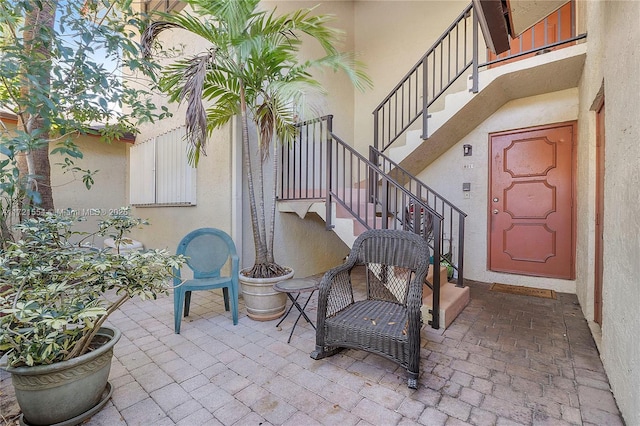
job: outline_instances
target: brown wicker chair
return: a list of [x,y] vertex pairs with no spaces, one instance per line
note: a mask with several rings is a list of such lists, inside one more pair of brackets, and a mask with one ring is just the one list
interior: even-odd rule
[[[321,280],[318,300],[316,348],[311,357],[317,360],[332,355],[346,347],[364,350],[383,356],[406,368],[408,372],[408,386],[416,390],[419,373],[422,290],[422,286],[428,269],[429,249],[425,239],[409,231],[397,230],[369,230],[360,235],[356,240],[345,263],[327,272]],[[365,266],[366,300],[355,300],[352,284],[352,270],[359,265]]]

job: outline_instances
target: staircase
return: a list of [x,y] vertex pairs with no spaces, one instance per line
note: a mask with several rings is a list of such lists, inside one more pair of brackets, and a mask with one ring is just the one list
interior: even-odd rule
[[[382,168],[398,167],[389,158],[379,153],[382,163],[377,166],[342,140],[331,131],[333,116],[327,116],[300,123],[299,141],[283,149],[281,160],[283,164],[278,209],[282,212],[293,212],[303,218],[309,213],[317,213],[327,224],[327,229],[333,230],[348,246],[352,245],[358,235],[366,229],[401,229],[410,230],[426,238],[432,253],[432,269],[441,273],[431,274],[426,281],[425,311],[423,316],[434,329],[451,322],[455,316],[450,309],[442,309],[440,303],[441,287],[447,285],[447,264],[453,270],[457,283],[449,285],[460,288],[462,294],[467,296],[462,307],[468,302],[468,289],[463,288],[463,242],[465,214],[445,200],[430,188],[411,176],[403,176],[407,187],[397,182],[391,174],[384,172]],[[402,171],[399,167],[392,173],[397,176]],[[448,318],[441,318],[441,313],[446,314]]]
[[[574,43],[587,35],[564,38],[529,48],[520,43],[516,53],[509,52],[498,59],[479,53],[486,50],[480,43],[478,17],[470,3],[425,54],[374,110],[374,139],[366,158],[332,132],[332,115],[302,122],[296,143],[283,149],[279,211],[297,213],[302,219],[308,213],[317,213],[350,248],[357,236],[366,229],[407,229],[424,236],[430,244],[433,262],[423,296],[423,316],[433,328],[446,328],[469,301],[469,289],[464,286],[464,223],[467,215],[413,175],[418,173],[509,100],[575,86],[585,57],[585,46]],[[533,56],[514,63],[514,57]],[[452,269],[451,284],[447,273],[447,266]],[[513,61],[507,65],[495,66],[506,61]],[[538,51],[546,53],[541,61]]]

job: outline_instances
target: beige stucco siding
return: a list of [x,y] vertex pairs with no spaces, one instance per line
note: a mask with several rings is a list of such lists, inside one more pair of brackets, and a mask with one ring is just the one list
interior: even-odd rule
[[[54,205],[57,211],[68,209],[74,209],[77,215],[87,218],[85,223],[79,223],[77,228],[81,230],[95,230],[95,223],[99,218],[99,214],[108,214],[128,205],[126,195],[127,177],[126,156],[130,144],[122,141],[104,142],[97,137],[89,136],[82,136],[77,138],[75,142],[83,153],[83,159],[75,160],[75,166],[97,172],[94,176],[95,183],[89,191],[83,182],[81,173],[64,173],[58,163],[62,162],[62,157],[58,155],[50,155],[51,169],[51,179],[53,190]],[[102,238],[97,238],[93,243],[102,246]]]
[[[354,100],[357,95],[345,73],[326,68],[313,70],[313,76],[321,83],[324,93],[310,93],[307,107],[303,112],[306,118],[311,118],[328,114],[334,114],[336,118],[334,122],[334,131],[350,143],[354,137],[354,115],[358,115],[354,110]],[[329,15],[333,18],[328,25],[341,31],[341,42],[336,45],[339,50],[345,52],[356,52],[359,59],[363,59],[356,45],[354,22],[357,2],[349,1],[309,1],[281,0],[279,1],[262,1],[261,6],[266,10],[276,10],[276,16],[297,10],[306,8],[313,9],[312,13]],[[302,40],[301,59],[311,59],[323,57],[324,52],[320,45],[307,37],[303,36]]]
[[[234,236],[232,221],[234,208],[233,197],[233,173],[240,167],[232,138],[233,126],[229,125],[214,132],[208,141],[206,150],[207,155],[202,157],[198,166],[196,184],[196,193],[197,205],[192,207],[134,207],[133,211],[138,216],[148,219],[151,225],[134,233],[133,237],[149,248],[167,248],[173,252],[181,238],[190,231],[200,227],[216,227]],[[151,99],[158,108],[164,105],[173,113],[172,117],[153,123],[148,123],[139,127],[140,132],[136,140],[142,142],[163,134],[184,125],[186,108],[186,103],[168,103],[166,97],[161,93],[155,93]],[[192,55],[203,51],[202,40],[178,29],[162,32],[158,39],[164,49],[175,49],[185,55]],[[173,60],[158,56],[158,61],[162,64],[168,64]]]
[[231,125],[218,130],[208,140],[207,155],[202,157],[197,168],[196,189],[197,206],[183,207],[142,207],[134,208],[135,214],[149,220],[151,226],[135,233],[135,238],[140,240],[146,247],[175,249],[180,239],[190,231],[200,227],[213,227],[221,229],[232,235],[232,210],[233,206],[232,197],[233,186],[231,177],[234,169],[232,152],[234,148],[231,139]]
[[[604,42],[601,65],[604,78],[606,116],[604,246],[603,314],[601,355],[618,403],[628,425],[640,424],[640,286],[638,282],[640,275],[640,217],[637,212],[640,200],[640,56],[637,49],[640,44],[640,3],[610,1],[595,28],[590,26],[589,30]],[[586,83],[593,91],[599,82],[595,80]]]
[[355,102],[355,146],[362,152],[366,152],[367,147],[373,144],[373,111],[395,86],[418,61],[470,2],[454,0],[450,1],[355,1],[355,15],[356,51],[360,54],[363,61],[369,65],[369,71],[374,83],[373,89],[356,95]]
[[590,34],[588,40],[588,51],[579,88],[580,92],[580,109],[578,126],[578,132],[583,142],[578,146],[577,189],[578,194],[577,205],[578,215],[584,219],[578,222],[576,260],[578,285],[576,291],[586,318],[593,320],[594,316],[594,301],[595,215],[595,168],[596,146],[596,130],[595,113],[592,108],[603,82],[603,71],[602,66],[604,50],[603,39],[596,35],[601,29],[602,23],[601,19],[605,12],[605,2],[582,2],[579,9]]
[[[83,159],[73,159],[74,166],[93,172],[94,184],[88,190],[82,180],[84,172],[63,171],[61,165],[64,161],[64,157],[57,154],[50,156],[52,194],[56,212],[72,215],[84,219],[76,224],[75,229],[79,231],[95,232],[96,224],[100,217],[120,210],[120,208],[127,205],[126,189],[127,181],[127,153],[130,143],[126,141],[116,140],[110,143],[103,142],[99,137],[85,135],[74,137],[74,142],[83,154]],[[11,131],[17,126],[14,118],[4,118],[2,125]],[[89,242],[97,246],[101,247],[103,243],[103,237],[95,237]],[[18,212],[15,216],[12,223],[18,222]],[[50,150],[54,149],[56,144],[50,143]]]

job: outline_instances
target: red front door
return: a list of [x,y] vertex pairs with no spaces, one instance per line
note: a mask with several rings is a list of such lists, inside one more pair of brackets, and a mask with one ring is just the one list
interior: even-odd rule
[[489,242],[488,265],[490,270],[528,275],[570,279],[575,278],[574,256],[575,252],[573,170],[573,146],[575,138],[575,123],[564,123],[512,132],[490,134],[490,145]]

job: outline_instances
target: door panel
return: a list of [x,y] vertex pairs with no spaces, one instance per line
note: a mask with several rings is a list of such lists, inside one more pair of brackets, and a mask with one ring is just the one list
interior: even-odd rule
[[573,208],[573,148],[575,125],[571,123],[512,132],[504,132],[491,135],[489,222],[489,269],[495,271],[569,279],[574,277],[574,254],[575,250]]

